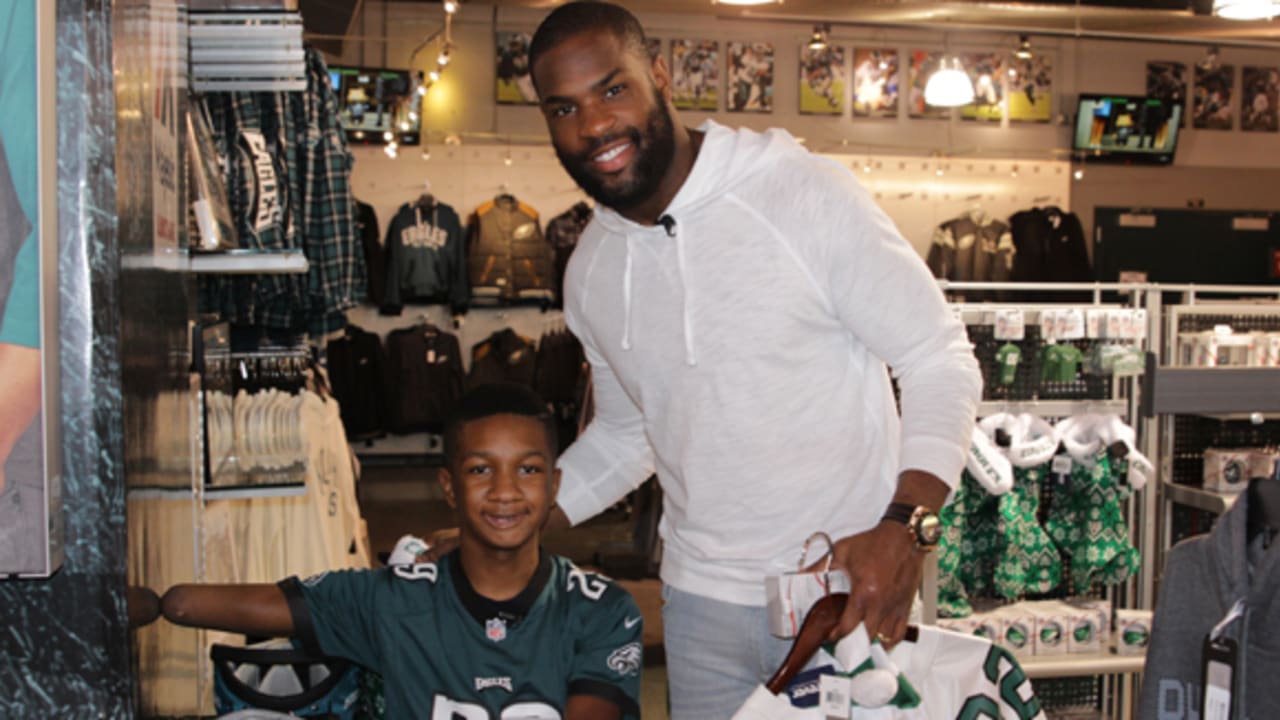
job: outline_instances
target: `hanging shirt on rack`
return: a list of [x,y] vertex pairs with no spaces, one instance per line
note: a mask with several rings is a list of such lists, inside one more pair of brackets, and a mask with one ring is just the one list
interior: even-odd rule
[[345,313],[365,292],[364,257],[357,238],[350,182],[351,161],[338,119],[338,106],[323,59],[315,49],[306,48],[307,90],[287,93],[233,92],[207,93],[204,98],[220,153],[226,161],[229,202],[241,242],[247,248],[274,251],[301,248],[310,265],[307,274],[248,275],[234,278],[200,276],[202,309],[217,313],[236,324],[322,336],[345,326]]
[[399,314],[404,303],[448,304],[453,314],[463,313],[467,308],[468,290],[465,240],[458,215],[452,207],[432,198],[428,200],[403,204],[388,225],[386,237],[387,264],[386,273],[386,295],[380,311],[384,314]]
[[537,211],[509,195],[501,195],[477,207],[470,221],[468,231],[468,264],[472,298],[492,298],[507,302],[536,300],[549,302],[555,299],[555,280],[554,255],[541,230]]

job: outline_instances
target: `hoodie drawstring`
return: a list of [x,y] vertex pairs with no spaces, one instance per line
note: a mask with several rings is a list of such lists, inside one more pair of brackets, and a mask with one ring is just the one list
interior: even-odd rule
[[623,333],[620,347],[625,351],[631,350],[632,292],[632,278],[633,268],[632,241],[629,234],[625,238],[626,249],[623,280]]
[[683,294],[682,312],[683,332],[687,366],[696,366],[697,358],[694,346],[691,310],[693,299],[693,291],[691,279],[688,273],[684,238],[677,223],[673,220],[668,228],[668,233],[675,238],[678,268]]
[[[696,366],[697,360],[693,336],[692,317],[693,289],[687,266],[686,252],[684,239],[674,218],[668,215],[663,215],[658,222],[665,230],[668,236],[674,238],[676,245],[677,262],[682,292],[682,325],[686,365]],[[631,336],[633,296],[633,265],[632,238],[628,233],[625,237],[625,256],[623,278],[623,330],[620,347],[626,352],[632,349]]]

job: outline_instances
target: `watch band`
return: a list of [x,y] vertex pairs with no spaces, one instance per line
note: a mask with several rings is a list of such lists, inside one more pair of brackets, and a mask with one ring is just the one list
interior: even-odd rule
[[881,520],[889,520],[910,526],[911,520],[917,506],[913,504],[893,502],[888,505],[884,514]]

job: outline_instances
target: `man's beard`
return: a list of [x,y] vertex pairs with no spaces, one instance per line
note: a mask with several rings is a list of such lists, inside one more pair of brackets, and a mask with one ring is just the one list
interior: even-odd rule
[[[644,133],[633,127],[598,139],[581,155],[571,156],[556,147],[557,155],[563,167],[578,185],[598,203],[616,210],[626,210],[642,204],[655,194],[671,163],[675,150],[674,125],[669,108],[660,92],[655,91],[655,106],[646,119]],[[634,148],[633,164],[622,174],[604,178],[593,169],[591,160],[602,148],[625,138]]]

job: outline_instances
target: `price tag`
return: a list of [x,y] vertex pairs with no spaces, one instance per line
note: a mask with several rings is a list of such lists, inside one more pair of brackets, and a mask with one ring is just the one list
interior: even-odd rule
[[1050,468],[1050,472],[1053,479],[1058,485],[1068,485],[1070,480],[1073,464],[1070,456],[1065,454],[1058,454],[1053,457]]
[[1085,318],[1086,332],[1086,336],[1091,339],[1105,338],[1106,324],[1106,312],[1098,309],[1091,309],[1086,311]]
[[820,701],[819,706],[828,720],[845,720],[850,718],[851,710],[850,684],[848,678],[840,675],[825,674],[820,677],[819,685],[820,693]]
[[1060,312],[1060,327],[1058,337],[1062,339],[1081,339],[1085,337],[1085,320],[1083,311],[1079,308],[1070,308]]
[[1235,673],[1237,654],[1237,645],[1232,639],[1223,637],[1215,640],[1207,636],[1204,642],[1202,676],[1204,690],[1201,716],[1202,720],[1230,720],[1234,716],[1233,707],[1233,680]]
[[1133,315],[1133,332],[1132,339],[1142,341],[1146,339],[1147,335],[1147,311],[1144,309],[1137,309],[1131,311]]
[[995,340],[1023,340],[1025,336],[1025,317],[1022,309],[1005,309],[996,311],[996,321],[994,333]]
[[1041,337],[1046,342],[1056,341],[1059,338],[1057,334],[1059,325],[1057,310],[1045,309],[1040,312],[1039,322]]

